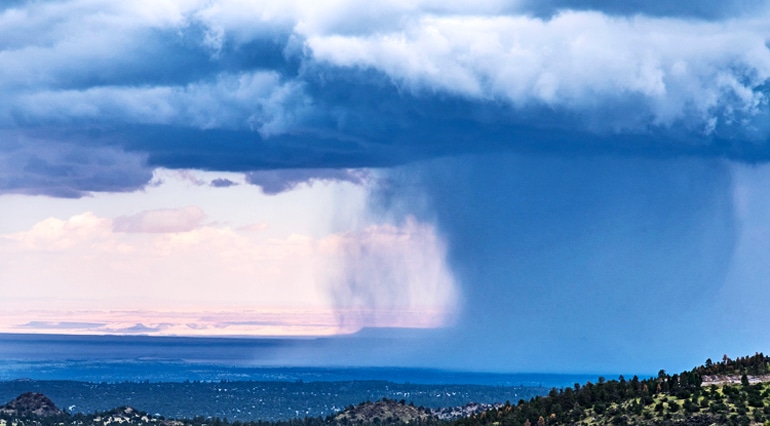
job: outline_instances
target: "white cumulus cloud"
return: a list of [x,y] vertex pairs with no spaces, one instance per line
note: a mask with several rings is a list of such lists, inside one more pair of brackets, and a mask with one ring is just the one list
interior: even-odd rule
[[[112,219],[86,212],[64,219],[48,218],[23,231],[0,236],[0,289],[10,296],[3,299],[4,307],[18,312],[35,308],[57,317],[58,310],[48,305],[129,310],[220,309],[256,310],[284,306],[286,310],[321,309],[327,312],[354,313],[343,322],[337,319],[339,331],[353,331],[366,326],[431,327],[446,325],[455,306],[456,286],[446,261],[444,244],[432,226],[411,219],[399,226],[387,224],[372,225],[362,230],[328,234],[320,237],[297,233],[276,237],[253,231],[264,226],[233,228],[221,225],[202,224],[205,213],[196,206],[177,209],[160,209]],[[355,303],[340,303],[342,296]],[[376,295],[378,303],[369,303]]]
[[[425,16],[391,32],[349,36],[342,34],[310,34],[306,43],[317,60],[338,66],[380,70],[410,90],[422,94],[439,92],[481,100],[501,101],[522,109],[533,106],[563,109],[594,118],[598,111],[605,115],[614,104],[630,117],[609,117],[620,122],[608,124],[629,128],[653,125],[669,126],[682,119],[707,130],[711,121],[749,120],[768,109],[767,93],[761,88],[770,77],[770,52],[766,45],[766,17],[717,23],[636,16],[623,18],[607,16],[596,12],[566,12],[547,20],[524,16]],[[604,125],[597,121],[591,124],[601,130]]]

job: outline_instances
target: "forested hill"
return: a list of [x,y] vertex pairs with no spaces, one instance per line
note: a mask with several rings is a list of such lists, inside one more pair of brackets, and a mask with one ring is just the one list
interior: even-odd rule
[[[682,373],[670,375],[663,370],[654,378],[640,379],[635,376],[629,380],[621,376],[616,380],[598,379],[597,383],[588,383],[558,390],[553,388],[546,397],[536,397],[527,402],[521,400],[515,405],[508,404],[465,419],[457,420],[457,426],[503,425],[507,426],[552,425],[602,425],[606,424],[623,425],[746,425],[759,424],[770,425],[770,382],[759,380],[767,377],[770,370],[770,357],[758,353],[753,356],[738,358],[733,360],[726,356],[717,364],[708,359],[704,365]],[[737,378],[738,384],[732,384],[732,380],[725,380],[719,383],[704,384],[703,377]]]
[[753,355],[755,356],[739,358],[732,360],[725,355],[721,362],[714,363],[711,359],[706,360],[704,365],[696,368],[694,371],[701,375],[703,382],[707,384],[718,383],[740,383],[747,379],[750,383],[765,382],[770,381],[770,370],[767,363],[768,358],[760,354]]

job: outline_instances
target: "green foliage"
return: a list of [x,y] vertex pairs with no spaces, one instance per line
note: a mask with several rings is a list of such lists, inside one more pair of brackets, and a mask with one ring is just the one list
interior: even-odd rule
[[684,410],[688,413],[696,413],[700,411],[701,407],[697,404],[690,400],[688,400],[684,402],[683,406]]
[[760,352],[752,356],[740,357],[734,360],[725,355],[723,357],[722,362],[713,363],[709,358],[703,366],[697,367],[692,371],[702,376],[729,375],[734,375],[738,376],[745,375],[751,375],[756,376],[761,375],[770,374],[770,356],[766,356]]
[[[573,388],[552,391],[545,397],[538,397],[511,407],[508,412],[497,411],[495,415],[480,416],[455,422],[455,426],[522,426],[526,423],[533,424],[542,416],[548,425],[567,425],[584,424],[588,425],[633,424],[725,424],[740,425],[767,422],[770,417],[770,388],[761,383],[753,384],[749,383],[749,376],[761,375],[770,371],[770,359],[760,353],[732,360],[726,356],[717,364],[708,359],[705,365],[672,376],[661,369],[657,376],[641,380],[637,376],[628,382],[623,376],[614,381],[600,377],[596,384],[589,382],[582,386],[576,384]],[[717,385],[703,386],[703,375],[747,375],[740,385]]]

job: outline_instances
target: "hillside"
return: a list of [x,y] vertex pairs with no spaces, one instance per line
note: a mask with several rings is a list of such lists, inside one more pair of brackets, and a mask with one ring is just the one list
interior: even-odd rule
[[[610,382],[600,377],[596,384],[589,383],[559,390],[553,389],[546,397],[536,397],[527,402],[522,400],[516,405],[509,404],[456,422],[457,426],[508,425],[512,426],[547,425],[761,425],[770,425],[770,383],[757,380],[766,377],[770,369],[770,358],[758,353],[753,356],[732,360],[725,356],[721,363],[714,363],[709,360],[704,365],[687,372],[671,375],[661,370],[657,377],[641,380],[637,376],[628,381],[622,376]],[[719,377],[724,379],[704,385],[703,380],[706,372],[710,378]],[[735,377],[739,378],[737,383],[732,383]],[[754,383],[749,378],[750,373]]]

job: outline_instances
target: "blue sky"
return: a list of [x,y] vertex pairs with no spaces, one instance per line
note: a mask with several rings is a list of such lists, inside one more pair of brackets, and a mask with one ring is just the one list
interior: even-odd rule
[[[116,2],[111,1],[5,2],[0,8],[0,287],[4,293],[0,329],[5,332],[140,333],[167,335],[339,335],[367,328],[417,328],[426,347],[400,355],[389,331],[382,348],[388,363],[504,371],[631,371],[688,368],[710,357],[769,351],[766,331],[770,245],[770,167],[768,3],[754,0],[681,2],[549,1],[411,2],[187,0]],[[401,344],[414,348],[411,336]]]

